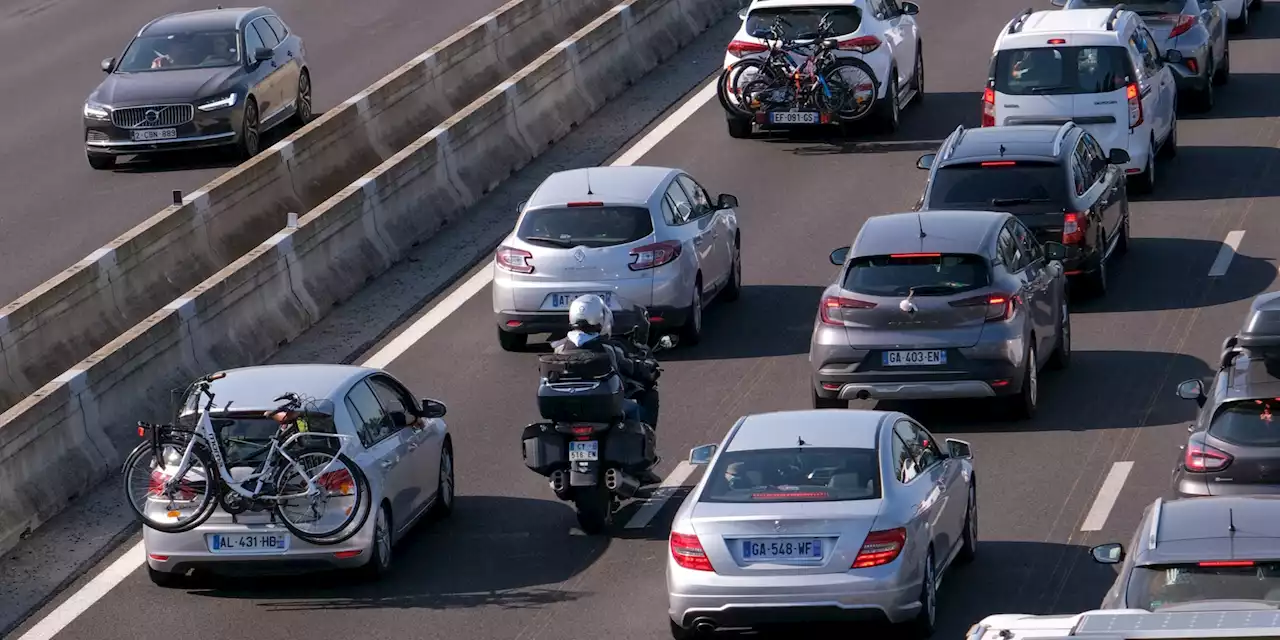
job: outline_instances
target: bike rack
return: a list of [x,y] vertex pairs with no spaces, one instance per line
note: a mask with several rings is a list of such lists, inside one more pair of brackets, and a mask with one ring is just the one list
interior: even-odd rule
[[1033,9],[1028,7],[1018,14],[1009,25],[1007,32],[1009,34],[1014,34],[1020,31],[1024,25],[1027,18],[1033,13]]
[[1126,6],[1122,3],[1113,7],[1109,14],[1104,24],[1107,31],[1115,31],[1115,21],[1119,18],[1119,13],[1126,10]]

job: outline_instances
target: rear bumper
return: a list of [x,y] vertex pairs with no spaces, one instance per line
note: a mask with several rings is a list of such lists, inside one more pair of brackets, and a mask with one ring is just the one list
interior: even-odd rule
[[288,551],[282,553],[229,555],[210,552],[205,535],[213,533],[233,534],[240,533],[289,533],[282,525],[203,525],[190,532],[169,534],[144,527],[143,536],[148,566],[153,570],[168,573],[183,573],[192,568],[227,574],[264,574],[291,573],[360,567],[369,561],[373,534],[374,518],[370,518],[357,534],[340,544],[325,546],[312,545],[293,537]]
[[949,367],[943,370],[929,370],[922,367],[899,371],[856,371],[860,364],[829,361],[813,373],[813,385],[817,397],[846,400],[866,399],[907,400],[989,398],[1016,393],[1022,384],[1023,370],[1022,363],[1005,360],[971,360],[967,360],[963,369]]
[[1213,482],[1205,475],[1186,472],[1180,464],[1175,467],[1173,474],[1173,492],[1180,498],[1216,496],[1269,495],[1280,495],[1280,484],[1272,484]]

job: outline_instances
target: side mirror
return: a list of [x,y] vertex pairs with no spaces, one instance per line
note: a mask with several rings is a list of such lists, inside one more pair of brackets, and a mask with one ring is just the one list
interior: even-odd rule
[[100,64],[101,70],[105,73],[110,73],[114,70],[116,62],[115,57],[109,57],[102,60]]
[[388,414],[393,426],[397,429],[407,427],[409,424],[408,418],[404,412],[398,411],[390,411]]
[[917,168],[923,170],[927,170],[931,169],[932,165],[936,158],[936,153],[929,153],[923,155],[918,158],[916,165]]
[[1197,379],[1193,379],[1184,381],[1178,385],[1176,392],[1179,398],[1190,400],[1195,400],[1199,406],[1203,407],[1206,399],[1203,381]]
[[967,441],[949,438],[944,440],[948,448],[948,453],[950,457],[964,459],[972,459],[971,445]]
[[1043,245],[1046,258],[1050,261],[1062,261],[1066,260],[1069,254],[1068,247],[1060,243],[1051,241],[1046,241]]
[[1125,552],[1122,544],[1118,543],[1108,543],[1095,546],[1090,549],[1090,553],[1094,561],[1103,564],[1117,564],[1123,561],[1125,557]]
[[718,444],[709,444],[691,448],[689,456],[689,463],[692,465],[707,465],[714,456],[718,448]]
[[831,264],[838,266],[842,266],[847,259],[851,247],[844,247],[832,251],[829,257]]
[[517,208],[517,214],[521,214],[528,202],[528,200],[523,200],[518,203]]
[[1183,54],[1179,51],[1175,49],[1171,49],[1166,51],[1163,57],[1166,62],[1175,64],[1180,63],[1184,60]]
[[740,20],[745,21],[747,18],[748,12],[748,8],[742,8],[737,14]]
[[422,407],[421,416],[427,418],[440,418],[445,416],[447,412],[447,406],[439,401],[425,397],[422,401]]
[[1116,165],[1121,165],[1126,164],[1131,161],[1131,157],[1125,149],[1116,148],[1111,150],[1108,159],[1108,163]]
[[254,53],[254,61],[259,63],[271,60],[274,57],[273,50],[263,47],[257,48]]
[[902,14],[914,16],[918,14],[920,10],[919,6],[913,2],[903,2],[900,6]]
[[736,208],[739,204],[738,198],[730,194],[720,194],[717,199],[717,209],[727,209]]
[[1057,7],[1065,7],[1066,4],[1066,0],[1050,0],[1050,5]]

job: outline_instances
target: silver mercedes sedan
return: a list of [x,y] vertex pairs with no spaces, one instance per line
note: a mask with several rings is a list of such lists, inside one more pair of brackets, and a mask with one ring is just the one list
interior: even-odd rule
[[739,419],[720,444],[701,445],[690,452],[690,464],[710,466],[675,516],[670,535],[667,569],[670,627],[674,639],[693,638],[722,629],[737,629],[792,622],[837,621],[896,623],[925,638],[933,633],[936,615],[936,587],[953,562],[968,562],[975,556],[977,535],[976,483],[969,443],[951,438],[942,443],[916,421],[902,413],[860,410],[809,410],[756,414]]

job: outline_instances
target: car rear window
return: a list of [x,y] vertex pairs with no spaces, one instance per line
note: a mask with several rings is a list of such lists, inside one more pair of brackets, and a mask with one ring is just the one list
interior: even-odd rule
[[121,58],[117,71],[130,73],[157,70],[168,70],[232,66],[239,63],[240,59],[237,33],[233,30],[142,36],[135,38]]
[[861,257],[852,260],[843,284],[846,290],[873,296],[906,296],[914,290],[916,296],[934,296],[955,294],[982,288],[990,284],[989,268],[986,260],[979,255],[959,254],[919,253]]
[[926,207],[936,209],[987,209],[992,208],[1017,212],[1038,209],[1051,209],[1066,203],[1067,197],[1065,172],[1062,166],[1051,163],[1032,162],[998,163],[953,165],[940,168],[935,172],[929,190]]
[[1153,610],[1170,605],[1217,600],[1244,600],[1280,602],[1280,562],[1248,562],[1230,563],[1237,566],[1223,566],[1224,562],[1210,562],[1205,563],[1134,567],[1126,589],[1126,600],[1129,607]]
[[757,38],[770,38],[770,29],[780,17],[783,21],[780,25],[783,36],[791,40],[809,40],[817,37],[819,23],[825,14],[831,23],[834,37],[838,37],[853,33],[859,29],[861,20],[861,12],[857,7],[847,6],[792,6],[761,8],[749,12],[744,26],[746,33]]
[[[1133,2],[1124,0],[1125,10],[1132,11],[1141,15],[1177,14],[1183,11],[1186,3],[1181,0],[1165,0]],[[1110,8],[1122,3],[1122,0],[1070,0],[1065,8],[1070,9]]]
[[1131,60],[1126,49],[1119,46],[1071,47],[1069,46],[1003,50],[997,54],[993,71],[996,91],[1009,95],[1062,95],[1106,93],[1122,89],[1133,77]]
[[649,209],[637,207],[589,206],[540,209],[528,211],[520,225],[517,235],[521,240],[536,245],[565,248],[580,246],[593,247],[604,247],[631,243],[649,236],[654,230]]
[[1273,399],[1256,399],[1232,402],[1222,406],[1215,415],[1208,430],[1210,434],[1224,441],[1244,446],[1263,446],[1267,447],[1280,446],[1280,420],[1274,417],[1274,412],[1280,412],[1280,401]]
[[877,455],[873,449],[800,447],[785,449],[766,449],[723,452],[709,475],[700,499],[704,502],[739,503],[808,502],[878,499],[881,494]]

